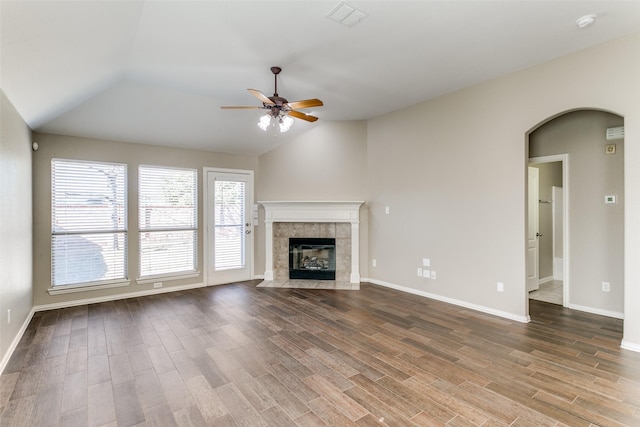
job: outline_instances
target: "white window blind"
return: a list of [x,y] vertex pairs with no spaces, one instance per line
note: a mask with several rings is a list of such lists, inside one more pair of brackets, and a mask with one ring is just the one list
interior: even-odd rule
[[214,220],[215,236],[215,270],[222,270],[246,267],[245,266],[245,182],[220,179],[215,180],[215,215]]
[[197,171],[193,169],[166,168],[140,165],[139,173],[139,276],[143,277],[193,272],[197,269]]
[[52,263],[52,286],[80,284],[93,284],[127,278],[127,172],[125,164],[90,162],[74,160],[52,159],[52,217],[51,259]]

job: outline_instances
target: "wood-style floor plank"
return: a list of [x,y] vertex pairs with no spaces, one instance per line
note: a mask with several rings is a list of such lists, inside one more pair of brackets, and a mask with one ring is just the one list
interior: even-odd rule
[[550,426],[640,426],[640,354],[620,349],[623,321],[534,301],[530,302],[531,323],[524,324],[363,282],[359,291],[257,288],[259,280],[35,313],[0,380],[0,426],[349,426]]

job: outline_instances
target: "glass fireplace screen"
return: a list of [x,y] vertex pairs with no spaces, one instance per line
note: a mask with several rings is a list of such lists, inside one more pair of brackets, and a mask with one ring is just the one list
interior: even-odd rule
[[289,238],[289,275],[290,279],[335,280],[336,264],[336,256],[335,239],[331,238]]

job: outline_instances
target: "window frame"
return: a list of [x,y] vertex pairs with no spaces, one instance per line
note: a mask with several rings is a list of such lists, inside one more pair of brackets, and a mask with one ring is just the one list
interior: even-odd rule
[[[51,261],[50,276],[50,287],[46,290],[52,295],[91,290],[128,286],[130,283],[128,271],[129,238],[128,221],[128,167],[126,163],[106,161],[61,158],[52,158],[50,164],[50,192],[50,257]],[[59,199],[56,195],[61,189],[56,187],[56,164],[64,165],[77,164],[117,166],[123,174],[121,186],[117,188],[117,200],[121,205],[121,218],[118,222],[122,227],[106,228],[102,227],[78,229],[67,231],[56,230],[56,221],[61,215],[57,215],[58,209],[64,209],[57,207],[63,199]],[[120,265],[123,276],[103,279],[60,284],[55,284],[55,277],[56,237],[65,236],[100,235],[98,234],[118,236],[122,236],[124,246]]]
[[[199,201],[198,194],[198,188],[199,180],[197,168],[167,166],[161,165],[138,164],[138,202],[137,219],[138,231],[137,235],[138,241],[138,256],[137,263],[138,269],[137,274],[136,283],[141,284],[152,283],[157,284],[160,279],[174,280],[198,277],[200,273],[198,266],[199,219],[198,206]],[[142,221],[145,216],[143,212],[145,204],[142,199],[144,195],[142,188],[143,183],[142,175],[142,169],[151,169],[169,171],[184,171],[193,173],[193,224],[189,227],[174,227],[168,226],[143,228]],[[183,231],[190,231],[194,232],[193,249],[191,256],[193,263],[193,268],[184,270],[153,272],[143,275],[143,270],[142,266],[143,260],[143,234],[147,233],[162,232],[180,232]]]

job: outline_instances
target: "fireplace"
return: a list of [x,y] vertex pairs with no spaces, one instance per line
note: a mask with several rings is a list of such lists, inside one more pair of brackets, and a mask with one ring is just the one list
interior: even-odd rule
[[334,238],[289,238],[289,279],[296,279],[335,280],[336,276],[336,243]]
[[335,281],[356,284],[360,284],[359,261],[360,234],[359,229],[359,210],[363,202],[319,201],[260,201],[265,210],[265,281],[285,282],[289,280],[288,255],[288,239],[305,237],[328,238],[335,238],[336,254]]

